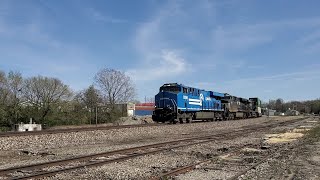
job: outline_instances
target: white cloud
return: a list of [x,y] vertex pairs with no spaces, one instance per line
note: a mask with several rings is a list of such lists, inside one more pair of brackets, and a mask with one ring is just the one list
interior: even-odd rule
[[[129,74],[135,79],[138,85],[143,87],[146,80],[152,89],[155,83],[157,89],[160,83],[169,82],[179,82],[198,87],[217,87],[222,91],[228,92],[233,83],[238,88],[243,87],[247,80],[252,84],[257,82],[257,87],[260,79],[248,79],[242,78],[243,74],[257,73],[257,69],[263,69],[266,63],[254,61],[250,56],[242,56],[254,51],[259,47],[277,45],[295,40],[285,39],[288,31],[294,30],[303,31],[307,29],[316,27],[320,25],[319,17],[311,18],[291,19],[287,19],[275,21],[264,21],[257,23],[251,23],[235,22],[230,24],[219,21],[219,3],[218,5],[211,1],[197,1],[197,3],[192,3],[191,9],[179,1],[170,2],[162,7],[146,23],[140,24],[135,33],[133,39],[133,45],[141,61],[137,63],[137,68],[132,68],[128,70]],[[287,79],[291,77],[281,77],[261,76],[266,71],[262,70],[260,76],[261,79],[268,82],[273,80],[279,82],[276,78]],[[208,83],[196,83],[200,80],[215,79]],[[227,80],[235,77],[241,78],[237,80]],[[203,74],[203,76],[194,76],[194,74]],[[245,69],[246,73],[238,74]],[[298,77],[293,77],[291,79],[301,79]],[[148,93],[143,88],[142,93]],[[254,89],[254,85],[249,86]],[[166,50],[167,54],[163,51]]]
[[320,41],[316,42],[315,42],[309,45],[304,48],[304,52],[308,54],[320,53]]
[[226,81],[220,81],[204,82],[194,83],[193,86],[209,90],[220,92],[226,92],[236,96],[245,97],[247,98],[255,96],[262,98],[263,100],[267,100],[271,98],[275,99],[281,97],[286,100],[302,100],[318,98],[316,94],[318,88],[312,87],[314,83],[320,80],[320,71],[301,71],[299,72],[285,73],[279,74],[275,74],[267,76],[263,76],[247,78],[243,78]]
[[116,18],[106,15],[102,13],[96,9],[92,8],[90,8],[87,10],[90,17],[94,20],[99,22],[112,23],[127,23],[127,20]]
[[160,24],[160,19],[156,19],[151,22],[145,23],[140,27],[138,29],[135,35],[134,40],[134,47],[142,57],[144,61],[149,61],[147,60],[152,59],[155,57],[159,56],[159,49],[161,49],[160,45],[162,40],[161,33],[159,32]]
[[[275,21],[267,21],[256,23],[250,23],[252,24],[244,23],[237,23],[230,25],[220,25],[212,30],[212,44],[214,53],[221,56],[241,52],[245,52],[262,45],[269,44],[277,44],[282,41],[283,42],[287,42],[289,40],[283,41],[282,37],[288,35],[288,31],[292,31],[297,32],[309,30],[313,28],[320,29],[320,17],[312,17],[308,18],[287,19]],[[320,32],[313,32],[315,33],[305,36],[303,35],[301,39],[298,41],[301,45],[311,41],[314,41],[319,38]],[[295,38],[300,38],[301,36],[292,37],[292,42],[294,43]],[[310,47],[311,48],[303,46],[307,49],[315,49]]]
[[[289,45],[278,48],[284,60],[287,54],[293,56],[301,54],[300,50],[309,53],[319,52],[320,46],[318,42],[319,37],[320,17],[269,21],[261,21],[259,17],[249,19],[258,21],[245,21],[234,13],[229,14],[231,8],[251,8],[246,6],[241,6],[242,1],[238,1],[234,5],[234,1],[222,2],[205,0],[196,2],[180,1],[170,1],[162,6],[155,2],[158,9],[154,11],[154,15],[148,16],[145,23],[130,24],[129,28],[136,27],[132,37],[132,44],[137,56],[132,56],[133,64],[129,61],[127,71],[139,84],[142,89],[146,80],[149,86],[153,83],[157,84],[157,89],[160,82],[176,81],[190,84],[199,81],[211,81],[207,86],[231,88],[234,82],[238,88],[245,87],[246,82],[255,83],[257,87],[261,81],[271,85],[273,81],[280,82],[284,80],[296,81],[311,80],[306,74],[282,74],[271,76],[265,75],[264,65],[276,66],[276,61],[283,61],[274,54],[270,55],[273,59],[269,62],[264,55],[269,55],[267,51],[274,46]],[[0,50],[2,54],[11,57],[11,66],[19,66],[30,70],[30,72],[58,74],[62,76],[68,74],[82,74],[90,68],[96,70],[95,64],[87,61],[94,60],[95,56],[79,44],[75,44],[57,38],[48,32],[42,25],[56,26],[50,23],[50,19],[36,18],[24,24],[15,25],[3,20],[4,16],[0,15]],[[103,12],[93,8],[80,7],[81,13],[91,20],[101,23],[127,23],[127,20],[108,16],[108,12]],[[253,78],[242,78],[254,72],[259,74],[252,74]],[[206,86],[206,84],[194,83],[198,87]],[[122,52],[132,51],[125,46]],[[115,37],[122,41],[127,41],[120,37]],[[266,49],[259,51],[265,44]],[[0,1],[0,11],[3,6]],[[245,67],[246,73],[241,73]],[[34,14],[41,16],[41,12]],[[287,71],[285,66],[282,71]],[[259,73],[256,69],[262,69]],[[26,19],[35,15],[30,15]],[[259,60],[263,56],[264,60]],[[274,69],[270,69],[271,74]],[[314,74],[309,74],[314,78]]]
[[251,28],[253,27],[235,27],[229,28],[221,27],[221,26],[216,29],[213,30],[213,48],[215,53],[218,54],[223,54],[233,52],[238,52],[247,50],[251,48],[254,48],[260,45],[272,42],[273,38],[272,34],[269,34],[265,32],[259,27]]
[[[31,22],[24,25],[14,26],[16,25],[2,24],[7,29],[7,33],[3,34],[0,34],[0,38],[4,40],[0,45],[2,47],[2,51],[6,51],[6,54],[22,62],[27,60],[31,63],[34,62],[40,64],[48,60],[48,62],[63,63],[70,61],[79,61],[83,58],[79,58],[84,55],[85,51],[82,47],[71,43],[65,42],[60,41],[56,39],[51,35],[45,32],[39,23],[35,22]],[[79,59],[73,59],[77,57]]]
[[158,60],[158,62],[153,62],[151,66],[150,64],[148,67],[145,66],[142,68],[127,71],[128,74],[136,81],[157,80],[159,80],[165,78],[169,78],[176,75],[189,71],[189,65],[185,62],[187,61],[176,52],[169,50],[163,50]]
[[[191,20],[198,24],[199,17],[195,17],[190,11],[199,15],[207,18],[209,17],[213,19],[215,14],[214,5],[212,2],[204,0],[196,3],[192,3],[192,7],[187,7],[179,1],[171,1],[163,6],[157,11],[155,13],[148,22],[142,24],[138,27],[133,39],[133,45],[142,61],[138,63],[140,68],[127,70],[137,79],[142,80],[162,80],[169,77],[173,80],[181,80],[181,74],[190,75],[190,72],[198,71],[196,70],[199,68],[204,66],[194,60],[188,57],[188,53],[184,53],[188,51],[183,47],[187,44],[181,44],[183,39],[189,41],[194,44],[198,44],[201,46],[207,46],[199,41],[199,37],[205,39],[199,30],[197,25],[189,22]],[[207,68],[213,68],[216,66],[211,63],[205,63],[201,62],[201,64],[210,64]],[[205,20],[205,18],[199,18],[201,19]],[[187,11],[186,8],[190,8]]]
[[71,87],[77,90],[81,89],[91,83],[87,77],[89,76],[93,77],[95,75],[91,72],[97,69],[93,63],[88,62],[89,56],[87,49],[78,44],[60,40],[53,35],[49,33],[43,25],[48,25],[49,21],[43,22],[37,15],[33,15],[32,18],[28,19],[24,22],[18,24],[12,23],[8,17],[4,17],[0,18],[0,38],[0,51],[1,57],[0,64],[0,68],[19,71],[25,76],[34,76],[40,74],[46,76],[56,77],[62,79],[67,84],[71,85]]
[[288,73],[278,74],[267,76],[255,77],[251,78],[247,78],[237,79],[224,82],[227,83],[234,83],[251,82],[255,82],[259,83],[263,81],[278,81],[297,80],[301,80],[314,79],[315,77],[320,78],[320,71],[300,71],[302,72],[298,72]]
[[[163,56],[162,52],[164,49],[174,52],[178,51],[180,56],[185,59],[186,68],[191,67],[193,72],[209,73],[202,71],[214,70],[221,73],[227,71],[235,74],[244,67],[250,71],[263,68],[263,65],[258,65],[254,64],[244,57],[240,57],[234,58],[240,53],[248,53],[261,46],[277,44],[284,39],[281,37],[293,29],[298,30],[304,30],[310,28],[320,26],[320,17],[295,19],[287,19],[276,21],[266,21],[259,23],[245,23],[219,24],[217,9],[220,6],[211,1],[199,1],[193,4],[191,9],[186,8],[185,4],[178,1],[170,2],[165,5],[147,22],[138,27],[134,37],[134,46],[141,60],[138,64],[139,68],[135,68],[128,70],[145,76],[135,75],[145,80],[159,80],[169,76],[178,81],[182,80],[180,75],[187,71],[168,72],[161,74],[162,70],[152,71],[155,69],[152,65],[159,66],[154,62],[163,61]],[[318,46],[308,48],[314,51]],[[225,6],[230,5],[221,3]]]
[[320,27],[318,27],[318,29],[312,32],[308,33],[301,38],[297,40],[298,47],[300,47],[303,51],[304,52],[308,54],[319,53],[320,51],[320,30],[319,32]]
[[307,44],[311,42],[313,42],[319,40],[320,40],[320,30],[316,30],[316,31],[309,33],[308,33],[300,39],[299,38],[298,42],[303,44]]
[[165,27],[168,22],[173,14],[179,14],[180,12],[177,3],[172,3],[167,6],[159,10],[159,11],[149,22],[141,24],[137,29],[133,42],[134,47],[137,51],[142,60],[139,63],[139,68],[133,69],[128,70],[128,73],[132,76],[134,80],[138,81],[147,80],[159,80],[162,78],[174,77],[188,70],[188,63],[179,50],[170,47],[166,38],[166,32]]

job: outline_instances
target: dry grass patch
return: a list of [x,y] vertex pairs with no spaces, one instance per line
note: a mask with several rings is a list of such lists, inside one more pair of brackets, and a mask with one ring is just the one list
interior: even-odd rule
[[284,143],[294,141],[304,136],[304,134],[299,132],[300,133],[296,132],[285,132],[287,133],[275,134],[271,134],[267,135],[267,137],[266,142],[271,144],[278,143]]

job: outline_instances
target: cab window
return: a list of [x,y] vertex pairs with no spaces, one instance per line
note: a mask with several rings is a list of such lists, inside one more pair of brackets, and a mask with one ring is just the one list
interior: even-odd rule
[[162,92],[168,92],[179,93],[181,91],[179,86],[164,86],[166,87],[161,87],[160,90]]
[[183,88],[183,93],[187,94],[188,93],[188,89],[184,87]]

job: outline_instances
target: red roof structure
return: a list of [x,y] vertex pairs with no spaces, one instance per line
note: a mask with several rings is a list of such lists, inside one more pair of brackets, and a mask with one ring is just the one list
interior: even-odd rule
[[141,103],[139,104],[135,104],[135,110],[152,110],[153,112],[155,104],[153,103]]

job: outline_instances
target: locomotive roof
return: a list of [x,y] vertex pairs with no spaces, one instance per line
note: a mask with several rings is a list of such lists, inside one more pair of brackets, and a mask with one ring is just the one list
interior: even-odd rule
[[[223,97],[228,98],[237,99],[241,101],[246,102],[257,99],[260,100],[258,97],[253,97],[248,99],[244,98],[231,95],[227,93],[221,93],[212,91],[208,91],[206,92],[210,92],[211,95],[214,96],[220,97],[225,98]],[[166,83],[161,86],[163,87],[174,86],[178,86],[186,88],[191,88],[196,90],[205,91],[207,90],[192,87],[183,85],[184,84],[174,83]]]
[[[172,86],[179,86],[187,88],[192,88],[196,90],[205,91],[207,90],[192,87],[183,85],[184,84],[172,83],[167,83],[163,85],[163,87]],[[221,93],[212,91],[207,91],[210,92],[211,95],[220,97],[224,97],[225,95],[225,93]]]

